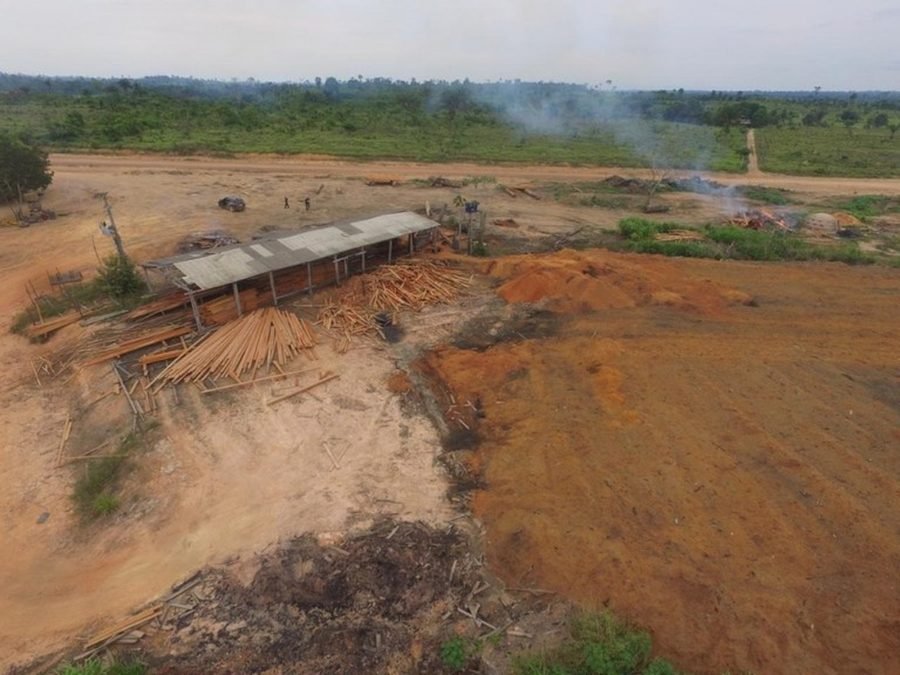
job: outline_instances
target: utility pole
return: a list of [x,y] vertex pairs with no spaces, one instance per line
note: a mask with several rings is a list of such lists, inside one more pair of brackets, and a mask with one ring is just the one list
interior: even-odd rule
[[122,259],[127,258],[122,240],[119,234],[115,223],[111,206],[108,200],[107,193],[100,193],[99,196],[103,199],[104,207],[108,217],[108,222],[101,223],[100,228],[104,235],[112,237],[117,250],[118,256]]

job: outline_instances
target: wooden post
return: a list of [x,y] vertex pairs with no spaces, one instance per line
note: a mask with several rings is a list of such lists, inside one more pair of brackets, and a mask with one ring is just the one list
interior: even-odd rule
[[269,271],[269,280],[273,298],[273,302],[276,307],[278,304],[278,299],[276,291],[273,272]]
[[307,266],[308,289],[307,290],[309,295],[312,295],[313,289],[313,283],[311,267],[311,263],[309,261],[306,266]]
[[366,263],[365,265],[366,257],[366,252],[364,248],[360,251],[362,273],[365,273],[366,269]]
[[415,248],[414,233],[410,233],[409,236],[409,251],[410,257],[414,255]]
[[389,265],[392,261],[392,260],[393,238],[389,240],[388,255],[388,263]]
[[239,318],[242,315],[242,309],[240,301],[238,287],[237,283],[232,283],[233,289],[234,298]]
[[203,325],[200,316],[199,310],[194,293],[192,291],[188,291],[188,295],[192,310],[192,312],[196,325],[198,332],[203,330]]
[[336,283],[339,287],[340,283],[340,275],[339,262],[337,256],[334,256],[333,262],[335,270]]

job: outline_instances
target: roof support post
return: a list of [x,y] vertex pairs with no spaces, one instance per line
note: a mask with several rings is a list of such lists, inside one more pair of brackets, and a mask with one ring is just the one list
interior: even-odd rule
[[411,257],[414,254],[415,248],[415,233],[410,233],[409,236],[409,253]]
[[363,248],[360,253],[361,257],[361,269],[362,273],[366,273],[366,253],[365,248]]
[[203,325],[200,317],[198,305],[194,294],[192,291],[188,291],[188,297],[191,305],[192,311],[193,316],[195,321],[198,332],[203,331]]
[[239,318],[243,314],[239,295],[238,286],[237,282],[232,284],[235,303],[237,310]]
[[274,279],[274,274],[270,271],[268,275],[274,304],[276,307],[278,304],[278,299]]
[[313,290],[312,267],[310,262],[307,262],[306,266],[307,270],[307,276],[308,286],[307,291],[309,295],[312,295]]
[[335,271],[335,279],[338,286],[340,285],[340,273],[339,262],[337,256],[334,256],[333,262]]
[[388,253],[388,265],[392,262],[393,242],[395,240],[391,239],[389,240]]

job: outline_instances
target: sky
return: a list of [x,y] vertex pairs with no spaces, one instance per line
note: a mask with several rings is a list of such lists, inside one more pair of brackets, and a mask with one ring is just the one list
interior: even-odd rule
[[595,84],[611,80],[618,89],[812,90],[900,90],[900,0],[551,0],[87,0],[43,0],[39,5],[13,0],[2,0],[5,30],[0,45],[0,71],[29,74],[128,77],[162,75],[290,81],[329,77],[375,77],[488,81],[510,79],[559,81]]

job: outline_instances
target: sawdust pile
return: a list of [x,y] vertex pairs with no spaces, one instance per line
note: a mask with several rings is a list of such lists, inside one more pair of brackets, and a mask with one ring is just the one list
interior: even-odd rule
[[564,250],[550,255],[514,256],[491,262],[487,271],[494,277],[503,280],[496,293],[509,303],[540,303],[553,312],[571,314],[611,309],[620,309],[652,304],[675,306],[704,314],[717,313],[731,304],[748,304],[753,300],[747,294],[720,286],[707,280],[688,277],[672,261],[646,256],[614,254],[607,251],[584,251]]

